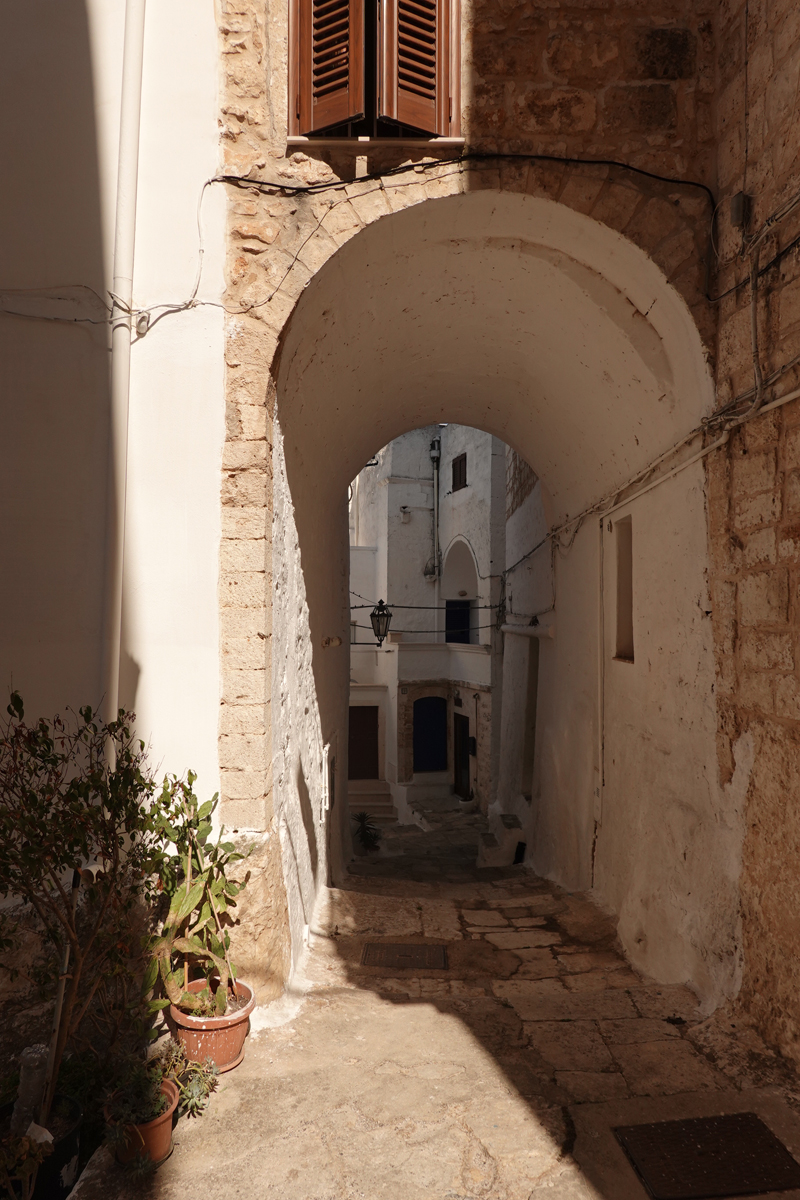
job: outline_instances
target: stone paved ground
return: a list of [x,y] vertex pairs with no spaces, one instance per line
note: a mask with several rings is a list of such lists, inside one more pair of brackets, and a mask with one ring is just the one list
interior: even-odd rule
[[[394,830],[390,857],[358,861],[345,888],[330,891],[311,937],[306,993],[289,1023],[252,1035],[243,1066],[224,1077],[205,1117],[176,1127],[174,1154],[149,1182],[133,1182],[108,1163],[80,1190],[81,1200],[113,1196],[187,1200],[198,1195],[307,1200],[618,1200],[646,1196],[608,1131],[612,1123],[756,1107],[798,1152],[794,1071],[747,1030],[720,1018],[703,1020],[686,988],[660,986],[632,971],[616,946],[613,922],[585,895],[569,894],[517,867],[479,871],[473,866],[476,822],[468,838],[458,812],[435,815],[432,831]],[[389,971],[360,965],[364,942],[396,941],[446,943],[450,969]]]

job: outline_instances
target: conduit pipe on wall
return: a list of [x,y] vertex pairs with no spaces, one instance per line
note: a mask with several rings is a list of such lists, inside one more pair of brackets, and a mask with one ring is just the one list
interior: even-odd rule
[[433,539],[435,596],[434,601],[434,641],[438,641],[439,625],[440,579],[439,512],[439,478],[441,451],[441,439],[437,437],[430,443],[430,455],[433,466]]
[[112,297],[111,340],[111,411],[108,519],[105,661],[104,667],[105,707],[107,720],[115,719],[119,705],[119,683],[122,625],[122,599],[127,479],[131,343],[131,324],[142,82],[146,0],[127,0],[122,69]]

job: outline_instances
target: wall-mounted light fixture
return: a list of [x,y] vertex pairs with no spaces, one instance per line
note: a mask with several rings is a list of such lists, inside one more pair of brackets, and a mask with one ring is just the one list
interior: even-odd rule
[[392,613],[381,598],[370,614],[370,619],[379,648],[387,636],[392,617]]

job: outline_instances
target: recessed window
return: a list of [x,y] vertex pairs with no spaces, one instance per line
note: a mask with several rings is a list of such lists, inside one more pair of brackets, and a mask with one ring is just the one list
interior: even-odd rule
[[467,456],[465,452],[452,459],[452,491],[454,492],[462,489],[467,486]]
[[346,137],[460,136],[459,0],[290,0],[289,134]]
[[632,520],[629,515],[614,524],[616,551],[617,583],[616,610],[616,658],[628,662],[634,662],[633,595],[633,567]]
[[471,602],[467,600],[445,600],[445,639],[447,643],[453,643],[470,644],[471,638]]

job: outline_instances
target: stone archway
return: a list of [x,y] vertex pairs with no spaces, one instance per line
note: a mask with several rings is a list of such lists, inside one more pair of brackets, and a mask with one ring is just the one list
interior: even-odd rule
[[[654,262],[628,240],[564,206],[537,197],[482,191],[448,197],[375,220],[312,275],[284,327],[274,368],[272,580],[275,621],[272,634],[272,783],[276,805],[295,864],[287,884],[296,945],[321,878],[296,858],[311,826],[324,843],[328,789],[324,763],[343,754],[341,714],[347,712],[347,532],[343,500],[347,483],[376,448],[410,428],[445,419],[476,425],[501,437],[527,459],[541,477],[551,526],[619,487],[696,426],[711,404],[710,380],[700,335],[687,306]],[[635,757],[631,784],[617,771],[613,805],[598,804],[597,762],[597,521],[581,526],[558,569],[559,629],[548,679],[554,748],[538,819],[539,869],[574,887],[596,882],[621,917],[620,931],[634,960],[664,980],[692,978],[708,995],[729,991],[736,932],[723,921],[706,919],[701,892],[728,886],[726,850],[716,853],[708,835],[722,801],[715,784],[712,638],[707,622],[694,618],[703,596],[706,534],[702,467],[698,464],[638,506],[646,597],[657,650],[657,687],[644,668],[636,688],[624,680],[607,681],[605,735]],[[675,725],[659,717],[665,695],[675,710],[681,673],[692,676],[682,698],[690,718]],[[663,553],[665,543],[686,557],[684,576],[677,584]],[[667,821],[675,853],[666,864],[653,821]],[[334,813],[330,848],[335,870],[346,834]],[[661,739],[674,757],[674,779],[660,777]],[[294,791],[301,772],[313,816],[307,821]],[[631,719],[641,727],[632,739],[623,732]],[[671,634],[669,612],[683,614]]]

